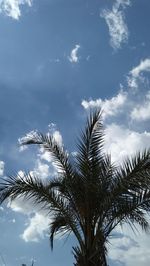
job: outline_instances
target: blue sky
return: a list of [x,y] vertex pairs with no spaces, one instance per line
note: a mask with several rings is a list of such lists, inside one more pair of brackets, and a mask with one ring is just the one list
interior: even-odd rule
[[[127,154],[132,155],[150,145],[150,38],[149,34],[150,18],[149,14],[150,6],[149,0],[36,0],[0,0],[0,126],[0,175],[4,176],[15,171],[23,174],[24,169],[30,171],[44,179],[55,174],[56,170],[49,156],[43,150],[32,148],[19,149],[19,142],[32,134],[36,134],[37,130],[44,133],[50,132],[61,145],[65,145],[70,152],[76,152],[76,139],[85,120],[89,108],[100,107],[104,110],[103,115],[106,133],[106,139],[105,150],[112,153],[112,159],[116,164],[121,163]],[[30,202],[24,202],[19,199],[0,207],[0,266],[4,266],[4,260],[7,266],[20,266],[23,262],[30,266],[31,260],[35,259],[35,265],[68,266],[74,264],[71,252],[71,246],[76,242],[72,235],[67,241],[59,235],[54,244],[54,252],[50,251],[48,232],[49,219],[46,213]],[[141,232],[135,236],[128,227],[118,228],[110,242],[109,249],[109,266],[148,266],[150,260],[149,247],[150,243],[149,236]]]

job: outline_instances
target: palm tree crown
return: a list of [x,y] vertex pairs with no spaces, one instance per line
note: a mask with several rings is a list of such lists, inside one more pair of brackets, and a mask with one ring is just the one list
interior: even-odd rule
[[53,249],[53,239],[56,233],[61,232],[68,233],[72,232],[75,236],[77,240],[77,246],[73,248],[73,252],[76,266],[107,266],[106,258],[107,254],[107,243],[111,233],[118,224],[128,223],[130,226],[138,224],[146,231],[149,226],[146,218],[146,214],[150,209],[150,150],[146,150],[132,158],[127,158],[122,166],[116,167],[112,164],[110,155],[104,153],[104,131],[101,116],[101,111],[96,111],[90,114],[85,127],[78,142],[77,153],[73,159],[64,148],[59,146],[52,136],[40,134],[40,133],[22,143],[23,145],[32,144],[36,144],[41,145],[44,149],[50,153],[58,169],[58,177],[49,179],[46,182],[28,173],[23,177],[18,175],[14,176],[10,176],[2,180],[0,186],[0,203],[9,198],[13,200],[19,196],[23,196],[25,200],[32,198],[36,204],[42,204],[43,207],[48,209],[51,214],[52,221],[50,225],[50,236],[51,246]]

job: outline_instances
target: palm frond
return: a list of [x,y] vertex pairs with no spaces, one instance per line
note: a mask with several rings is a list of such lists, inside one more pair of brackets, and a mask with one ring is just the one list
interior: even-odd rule
[[110,204],[114,204],[121,203],[122,200],[127,198],[131,203],[134,198],[134,204],[137,200],[136,204],[138,204],[143,201],[144,197],[149,197],[150,183],[150,150],[146,150],[142,153],[138,153],[135,157],[126,159],[125,163],[120,168],[116,169],[115,173],[110,183],[110,193],[111,191],[110,200]]
[[102,155],[102,150],[104,138],[104,132],[102,123],[101,118],[101,112],[102,111],[98,110],[93,113],[91,113],[88,120],[87,121],[86,126],[84,131],[82,131],[81,137],[78,141],[78,152],[76,156],[78,170],[79,170],[83,177],[90,176],[93,169],[99,164],[99,160],[101,159]]
[[40,145],[44,148],[44,150],[48,151],[52,157],[53,160],[55,164],[60,172],[65,174],[68,177],[72,177],[74,170],[73,172],[73,168],[69,160],[68,152],[64,150],[64,148],[60,146],[59,145],[52,136],[48,135],[43,135],[42,133],[38,133],[34,136],[30,138],[32,139],[27,139],[27,140],[21,143],[21,145],[29,145],[33,144]]
[[50,239],[51,249],[53,249],[53,246],[54,236],[57,232],[62,233],[64,230],[66,234],[69,230],[69,227],[67,222],[64,217],[64,216],[59,213],[59,214],[55,216],[53,221],[51,222],[50,227]]
[[51,213],[55,212],[56,213],[60,213],[64,216],[66,221],[75,235],[82,247],[83,243],[83,242],[76,224],[76,217],[74,217],[74,213],[72,212],[68,203],[67,198],[64,197],[56,191],[56,193],[54,189],[50,190],[50,181],[46,184],[42,183],[44,182],[38,178],[34,177],[29,174],[27,174],[23,176],[25,177],[15,176],[11,176],[7,179],[3,179],[0,185],[0,203],[1,203],[8,198],[12,199],[13,200],[18,197],[21,196],[28,200],[28,199],[32,199],[35,204],[40,204],[45,208]]
[[40,179],[34,176],[34,177],[29,173],[23,175],[23,177],[17,174],[16,175],[1,179],[0,188],[0,203],[1,203],[8,198],[12,200],[20,196],[22,196],[26,198],[31,198],[35,199],[37,203],[43,203],[47,205],[49,205],[50,204],[49,183],[44,182]]
[[121,189],[120,193],[121,192],[123,192],[123,188],[125,190],[137,190],[145,188],[148,188],[150,185],[150,150],[144,150],[144,152],[140,153],[142,152],[137,153],[137,155],[131,158],[127,158],[123,164],[116,172],[114,182],[114,187],[116,191]]

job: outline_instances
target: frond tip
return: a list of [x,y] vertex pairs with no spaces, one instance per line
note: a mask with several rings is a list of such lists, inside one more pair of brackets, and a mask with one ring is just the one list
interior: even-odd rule
[[50,241],[52,251],[53,249],[53,244],[54,236],[57,232],[61,232],[68,229],[67,228],[68,225],[64,217],[60,214],[58,214],[51,223],[50,226]]

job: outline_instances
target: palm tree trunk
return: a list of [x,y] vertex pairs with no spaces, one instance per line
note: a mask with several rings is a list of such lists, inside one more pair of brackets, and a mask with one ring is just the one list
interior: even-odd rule
[[83,254],[80,250],[79,248],[73,248],[74,252],[73,252],[75,260],[74,266],[108,266],[106,258],[106,252],[105,248],[101,248],[101,250],[95,252],[87,251]]

